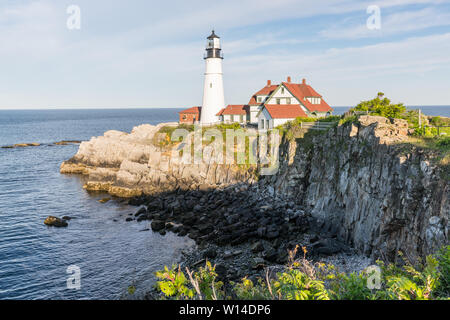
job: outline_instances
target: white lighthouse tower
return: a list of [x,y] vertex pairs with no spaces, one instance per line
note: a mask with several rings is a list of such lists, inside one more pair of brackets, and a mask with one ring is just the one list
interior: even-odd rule
[[215,34],[213,30],[211,35],[207,39],[206,54],[204,58],[206,62],[206,67],[204,87],[203,101],[200,119],[200,123],[203,125],[209,125],[218,122],[218,118],[216,115],[221,109],[225,108],[222,65],[223,56],[221,52],[220,38]]

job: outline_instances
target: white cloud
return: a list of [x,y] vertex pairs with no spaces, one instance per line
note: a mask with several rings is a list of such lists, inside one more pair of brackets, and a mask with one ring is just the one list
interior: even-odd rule
[[363,19],[357,23],[347,21],[324,30],[320,32],[320,35],[327,38],[340,39],[354,39],[370,37],[376,37],[393,35],[411,31],[426,29],[432,27],[446,26],[450,25],[450,12],[443,11],[438,8],[426,8],[419,10],[398,12],[385,16],[382,14],[381,30],[370,30],[366,27],[365,20]]
[[[398,95],[398,100],[410,103],[417,103],[438,104],[444,101],[450,101],[450,90],[438,90],[442,86],[450,88],[450,79],[447,75],[450,70],[450,33],[445,34],[422,37],[415,37],[396,42],[389,42],[366,46],[327,50],[321,53],[308,54],[286,52],[282,55],[259,55],[249,56],[244,59],[232,60],[227,70],[227,77],[238,80],[233,82],[233,86],[240,88],[239,92],[234,89],[232,93],[240,96],[241,101],[246,101],[249,93],[255,91],[265,84],[265,78],[277,81],[284,80],[287,75],[292,75],[297,82],[304,76],[327,98],[328,102],[334,105],[341,105],[352,104],[367,95],[387,87],[391,88],[391,95]],[[428,88],[434,94],[427,96],[423,95],[422,88]]]
[[[264,84],[266,79],[283,78],[288,75],[298,78],[305,75],[319,85],[318,90],[327,95],[332,103],[347,101],[367,89],[361,88],[351,94],[339,84],[344,80],[353,85],[367,81],[367,87],[375,87],[369,79],[396,79],[399,75],[410,74],[414,77],[435,75],[436,69],[449,67],[446,55],[450,50],[442,41],[448,40],[448,35],[416,39],[415,45],[410,39],[399,43],[385,43],[371,47],[291,52],[285,49],[290,44],[301,48],[303,42],[310,43],[311,39],[300,39],[294,34],[275,28],[269,32],[260,32],[256,34],[236,34],[233,30],[252,25],[266,24],[291,19],[348,13],[364,9],[373,1],[323,0],[320,6],[315,2],[303,0],[290,0],[264,1],[248,0],[217,2],[207,1],[186,1],[156,2],[136,0],[132,3],[120,1],[96,1],[78,0],[82,13],[82,31],[71,32],[66,29],[66,6],[73,2],[41,0],[19,5],[0,6],[0,61],[2,61],[0,77],[0,107],[37,107],[60,106],[70,107],[121,106],[155,106],[160,107],[197,105],[201,101],[203,73],[202,57],[205,34],[213,27],[233,35],[233,39],[224,38],[226,95],[228,102],[239,103],[248,101],[249,94]],[[382,6],[403,6],[416,3],[426,3],[422,0],[379,1]],[[267,49],[264,54],[260,53],[261,48]],[[442,102],[446,96],[441,94]],[[434,50],[426,50],[425,46]]]

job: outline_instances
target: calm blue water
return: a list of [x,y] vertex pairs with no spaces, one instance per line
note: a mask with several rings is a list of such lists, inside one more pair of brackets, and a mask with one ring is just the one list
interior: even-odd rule
[[[82,189],[82,183],[77,177],[58,174],[60,163],[75,155],[78,145],[60,146],[43,145],[39,147],[8,149],[0,149],[0,299],[116,299],[122,297],[131,283],[136,283],[139,295],[153,283],[153,272],[165,265],[170,265],[177,261],[181,249],[193,244],[191,240],[174,236],[170,233],[163,237],[150,231],[139,232],[148,227],[148,222],[125,222],[126,215],[136,212],[137,208],[111,202],[103,204],[96,201],[106,195],[90,195]],[[134,126],[144,123],[155,123],[177,120],[177,109],[160,110],[93,110],[0,111],[0,146],[24,142],[50,143],[68,139],[85,140],[111,129],[130,131]],[[78,265],[81,270],[81,287],[79,291],[66,289],[66,270],[69,265]],[[66,215],[74,217],[65,230],[46,227],[43,222],[48,215],[62,216]]]
[[[78,149],[78,145],[52,146],[48,144],[63,140],[86,140],[112,129],[129,132],[134,126],[146,123],[153,124],[177,120],[177,109],[140,109],[136,110],[54,110],[0,111],[0,146],[22,143],[38,142],[44,145],[37,147],[10,149],[0,149],[0,299],[116,299],[122,297],[130,284],[135,283],[140,294],[154,282],[153,272],[165,265],[170,265],[178,260],[180,250],[193,245],[191,240],[174,236],[170,233],[163,237],[150,231],[140,232],[148,227],[148,223],[125,222],[126,215],[136,212],[136,208],[112,202],[102,204],[97,201],[105,195],[91,195],[82,189],[82,182],[78,177],[58,174],[61,162],[72,157]],[[81,287],[79,291],[66,289],[66,268],[72,264],[81,268]],[[55,229],[44,226],[43,221],[48,215],[75,217],[66,229]],[[450,107],[420,107],[425,114],[450,116]],[[348,107],[335,107],[335,115],[345,112]]]

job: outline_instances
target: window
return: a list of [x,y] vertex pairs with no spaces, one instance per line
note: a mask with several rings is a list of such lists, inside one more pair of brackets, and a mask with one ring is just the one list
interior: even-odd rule
[[234,115],[230,115],[230,118],[231,122],[234,122]]
[[264,129],[264,119],[261,119],[261,129]]
[[266,120],[266,129],[269,129],[269,120]]
[[258,102],[262,102],[262,97],[258,97],[257,100]]
[[287,104],[291,104],[291,98],[287,98],[286,101]]
[[188,119],[187,118],[186,114],[183,114],[182,119],[184,120]]
[[240,115],[240,123],[244,122],[243,121],[243,115]]
[[283,86],[281,89],[281,93],[284,94],[285,92],[285,90]]
[[212,83],[210,83],[210,88],[212,88]]
[[277,98],[276,100],[276,104],[281,104],[281,99]]

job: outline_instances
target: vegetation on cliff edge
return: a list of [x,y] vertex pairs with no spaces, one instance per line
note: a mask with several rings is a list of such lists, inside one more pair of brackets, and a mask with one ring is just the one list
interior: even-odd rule
[[160,292],[162,299],[201,299],[212,300],[235,299],[244,300],[249,299],[316,300],[421,300],[450,299],[450,246],[443,247],[438,253],[426,257],[425,261],[414,266],[404,258],[405,264],[401,268],[392,264],[386,265],[378,260],[378,267],[381,272],[379,276],[373,271],[365,270],[359,273],[352,273],[348,274],[339,272],[334,266],[321,263],[314,264],[306,259],[306,249],[302,247],[304,254],[300,259],[295,259],[298,248],[289,252],[289,261],[284,270],[273,276],[267,271],[264,279],[259,278],[256,283],[245,277],[238,283],[224,283],[218,280],[218,275],[211,263],[207,261],[205,267],[201,267],[198,271],[191,271],[186,267],[186,275],[180,268],[175,266],[170,269],[166,267],[156,273],[158,280],[156,287]]

